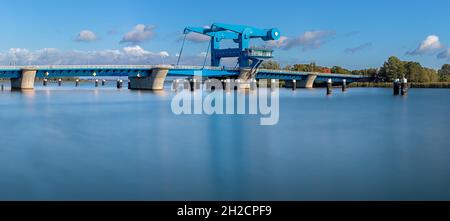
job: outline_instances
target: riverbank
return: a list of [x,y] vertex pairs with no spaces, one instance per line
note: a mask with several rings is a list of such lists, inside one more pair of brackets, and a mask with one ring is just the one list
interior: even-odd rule
[[[412,88],[450,88],[450,82],[432,82],[426,83],[410,82],[412,83],[408,83],[409,87]],[[386,88],[390,88],[392,87],[392,83],[388,82],[355,82],[350,84],[349,83],[349,87],[375,87]]]

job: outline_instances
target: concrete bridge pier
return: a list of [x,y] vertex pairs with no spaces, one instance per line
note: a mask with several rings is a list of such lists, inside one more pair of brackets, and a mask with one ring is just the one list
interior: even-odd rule
[[256,77],[256,72],[251,69],[247,68],[244,68],[240,69],[240,74],[236,82],[237,84],[237,89],[251,89],[252,78],[253,79],[257,78]]
[[253,72],[252,69],[248,68],[242,68],[241,67],[240,72],[238,79],[241,79],[243,81],[247,81],[254,78],[256,77],[252,75],[256,75],[256,73],[251,73]]
[[130,83],[130,89],[135,90],[163,90],[164,88],[164,82],[167,75],[169,71],[169,68],[165,67],[158,67],[151,70],[151,74],[149,76],[141,77],[129,77]]
[[11,78],[11,88],[14,89],[18,89],[20,90],[25,89],[34,89],[34,86],[35,78],[37,70],[33,69],[22,69],[22,72],[20,77],[16,78]]
[[293,88],[291,89],[294,90],[297,88],[313,88],[314,81],[316,80],[317,76],[316,74],[310,74],[305,78],[307,79],[299,80],[286,80],[285,83],[285,87],[289,88]]
[[317,74],[310,74],[306,77],[307,78],[298,82],[297,87],[304,88],[313,88],[314,81],[316,80],[317,76]]

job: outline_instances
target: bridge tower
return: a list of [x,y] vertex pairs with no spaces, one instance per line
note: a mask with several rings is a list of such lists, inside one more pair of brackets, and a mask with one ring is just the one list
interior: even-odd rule
[[[214,23],[209,27],[204,28],[196,27],[186,27],[183,34],[188,34],[192,32],[208,36],[211,38],[210,45],[211,43],[211,66],[217,67],[221,66],[221,58],[237,58],[239,67],[241,71],[240,79],[247,80],[255,77],[257,69],[265,59],[273,58],[273,49],[261,48],[250,46],[250,39],[259,39],[266,41],[276,40],[280,39],[281,33],[277,28],[267,29],[261,29],[249,26],[218,23]],[[226,39],[232,40],[237,44],[236,48],[221,49],[221,41]]]

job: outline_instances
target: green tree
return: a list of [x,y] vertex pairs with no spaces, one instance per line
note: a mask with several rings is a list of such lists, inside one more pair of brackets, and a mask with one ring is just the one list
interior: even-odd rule
[[410,82],[421,82],[421,78],[422,80],[425,79],[421,76],[425,73],[422,66],[417,62],[404,62],[405,76]]
[[397,78],[401,78],[404,77],[405,72],[405,68],[403,62],[395,56],[391,56],[384,64],[380,71],[380,75],[383,81],[392,81]]
[[334,66],[331,68],[331,72],[333,73],[340,74],[351,74],[352,72],[346,69],[339,66]]
[[439,78],[436,70],[428,68],[423,68],[422,71],[422,73],[418,82],[424,82],[422,83],[429,82],[437,82]]
[[265,61],[261,64],[261,68],[264,69],[272,69],[277,70],[281,69],[281,67],[279,63],[273,60],[267,60],[269,61]]
[[353,70],[351,73],[351,74],[356,75],[361,75],[367,77],[373,78],[375,81],[379,81],[379,69],[375,68],[368,68],[370,69],[357,70]]
[[285,70],[292,70],[293,67],[291,65],[287,65],[282,69]]
[[450,80],[450,64],[444,64],[440,70],[438,71],[439,77],[439,81],[444,82],[446,82]]
[[311,69],[310,65],[306,64],[294,64],[292,68],[293,71],[309,72],[312,72],[312,67]]

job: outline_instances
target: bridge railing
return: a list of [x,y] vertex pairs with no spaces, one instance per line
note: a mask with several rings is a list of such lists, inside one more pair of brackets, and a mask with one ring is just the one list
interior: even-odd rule
[[19,69],[22,67],[14,66],[0,66],[0,69]]
[[351,75],[331,73],[332,74],[328,73],[312,72],[293,71],[289,70],[282,70],[264,69],[258,69],[258,72],[279,73],[277,74],[294,74],[292,75],[299,74],[303,75],[306,74],[310,74],[317,75],[335,77],[333,76],[346,77],[352,77],[350,78],[358,77],[358,75]]
[[41,66],[35,65],[37,66],[0,66],[0,69],[53,69],[150,69],[160,67],[165,67],[170,68],[173,66],[167,65],[49,65]]
[[217,70],[224,70],[224,68],[220,67],[204,66],[206,67],[200,66],[185,66],[163,65],[36,65],[34,66],[0,66],[0,69],[151,69],[160,67],[164,67],[174,69],[197,69],[202,70],[200,69]]
[[175,69],[196,69],[200,70],[204,69],[209,70],[216,70],[220,71],[224,70],[237,71],[240,69],[238,68],[221,67],[209,66],[193,66],[183,65],[180,65],[176,66],[172,66],[174,70]]

